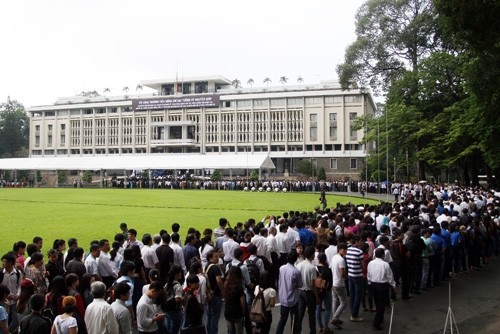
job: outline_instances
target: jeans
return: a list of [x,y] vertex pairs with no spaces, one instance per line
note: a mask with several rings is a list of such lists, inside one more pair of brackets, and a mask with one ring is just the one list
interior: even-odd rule
[[350,302],[351,314],[352,317],[358,317],[359,315],[359,311],[361,300],[362,282],[363,278],[361,277],[350,277],[348,278],[349,284]]
[[[322,328],[328,327],[332,310],[332,292],[331,290],[327,290],[324,294],[321,299],[321,303],[318,305],[316,305],[316,320],[318,324],[319,327]],[[324,304],[325,310],[323,316],[322,315],[322,308]]]
[[243,334],[244,332],[244,323],[245,317],[238,319],[227,319],[226,317],[227,327],[227,333],[230,334]]
[[179,333],[182,324],[183,318],[183,314],[182,310],[173,310],[175,311],[170,311],[166,313],[165,324],[166,329],[169,334],[175,334]]
[[314,294],[311,290],[307,291],[302,291],[301,289],[300,294],[299,305],[298,326],[298,333],[301,333],[302,329],[302,321],[304,317],[306,308],[307,308],[308,312],[309,323],[310,333],[315,334],[316,332],[316,320],[315,315],[317,303],[316,305],[316,299]]
[[333,317],[333,319],[338,320],[339,320],[340,316],[345,309],[347,305],[347,291],[345,287],[333,287],[332,290],[333,290],[333,294],[332,311],[334,312]]
[[288,318],[289,314],[291,315],[292,321],[291,328],[292,326],[292,331],[287,331],[287,333],[297,334],[299,333],[298,328],[298,322],[297,318],[298,314],[298,304],[295,305],[291,307],[289,307],[281,305],[280,310],[280,319],[277,326],[276,334],[283,334]]
[[207,305],[207,312],[206,310],[207,319],[206,324],[207,334],[218,334],[218,325],[221,314],[222,306],[222,297],[214,295],[213,297]]

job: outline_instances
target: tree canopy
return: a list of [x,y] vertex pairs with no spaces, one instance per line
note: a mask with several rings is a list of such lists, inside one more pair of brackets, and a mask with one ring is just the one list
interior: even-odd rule
[[15,157],[26,156],[25,152],[29,144],[29,118],[25,110],[23,105],[19,102],[8,97],[6,103],[0,103],[0,155],[4,157]]

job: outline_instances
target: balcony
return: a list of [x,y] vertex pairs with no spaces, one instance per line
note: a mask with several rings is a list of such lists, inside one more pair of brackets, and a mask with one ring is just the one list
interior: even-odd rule
[[162,139],[158,140],[151,140],[150,143],[151,147],[157,147],[172,146],[176,147],[185,146],[195,146],[196,144],[196,140],[194,139]]

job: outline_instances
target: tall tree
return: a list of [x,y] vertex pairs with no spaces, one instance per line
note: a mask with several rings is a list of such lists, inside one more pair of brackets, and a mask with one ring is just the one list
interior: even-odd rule
[[280,77],[280,80],[279,80],[281,84],[286,84],[288,82],[288,78],[285,76]]
[[234,88],[238,88],[241,87],[241,82],[240,80],[236,78],[237,79],[232,80],[231,84]]
[[144,87],[140,84],[139,83],[136,87],[136,91],[142,92],[143,88]]
[[249,84],[251,88],[252,87],[254,83],[254,79],[250,78],[249,78],[247,82],[248,86]]
[[297,78],[297,83],[299,84],[303,83],[304,79],[303,80],[302,76],[299,75]]
[[263,83],[267,84],[268,87],[270,85],[268,84],[273,82],[272,81],[269,77],[265,77],[267,78],[264,78]]
[[28,147],[29,139],[29,118],[22,104],[15,100],[11,100],[9,96],[6,103],[0,103],[0,153],[2,156],[6,154],[10,157],[16,157],[22,149]]

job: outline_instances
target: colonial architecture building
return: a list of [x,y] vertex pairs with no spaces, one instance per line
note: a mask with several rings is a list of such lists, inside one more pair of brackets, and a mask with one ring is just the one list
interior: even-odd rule
[[338,83],[331,81],[315,84],[285,85],[254,88],[242,88],[234,82],[220,76],[207,76],[181,79],[143,81],[141,85],[156,90],[154,94],[112,96],[78,96],[59,98],[54,105],[33,107],[29,108],[30,118],[30,157],[73,157],[88,156],[201,154],[210,155],[235,155],[268,154],[277,168],[267,173],[278,176],[294,175],[298,161],[302,159],[309,159],[318,168],[323,166],[329,179],[359,179],[364,170],[364,160],[367,154],[367,146],[360,143],[364,130],[355,128],[355,118],[374,113],[376,108],[370,92],[357,90],[342,91]]

